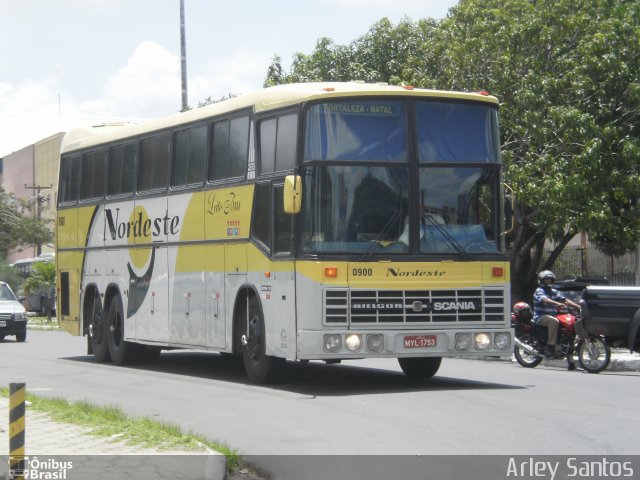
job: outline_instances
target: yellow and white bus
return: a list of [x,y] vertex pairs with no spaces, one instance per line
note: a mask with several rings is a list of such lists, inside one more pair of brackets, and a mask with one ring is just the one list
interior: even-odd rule
[[336,361],[359,358],[397,358],[407,376],[430,377],[436,373],[444,356],[502,356],[511,354],[509,266],[505,252],[497,99],[484,93],[457,93],[353,82],[296,84],[273,87],[156,121],[130,125],[108,125],[67,133],[62,145],[57,220],[58,313],[61,327],[72,334],[88,336],[89,350],[99,362],[129,363],[170,348],[192,348],[242,356],[248,378],[257,384],[272,381],[287,361]]

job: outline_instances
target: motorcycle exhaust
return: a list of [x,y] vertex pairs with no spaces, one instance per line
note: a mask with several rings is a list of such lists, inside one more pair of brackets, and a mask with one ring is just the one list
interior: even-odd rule
[[539,352],[531,346],[521,341],[516,337],[514,339],[514,343],[519,347],[527,352],[528,354],[543,358],[547,358],[545,355]]

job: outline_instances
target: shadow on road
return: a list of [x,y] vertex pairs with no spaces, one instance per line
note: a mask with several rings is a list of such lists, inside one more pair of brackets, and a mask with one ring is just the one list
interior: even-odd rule
[[[436,376],[427,380],[420,380],[409,378],[399,371],[347,365],[329,365],[319,362],[311,362],[307,364],[288,362],[281,379],[278,383],[258,388],[266,388],[287,391],[311,397],[322,396],[345,396],[423,391],[482,390],[520,389],[526,387],[441,376]],[[156,362],[124,367],[108,366],[110,368],[132,369],[138,371],[143,370],[165,374],[187,376],[241,384],[249,384],[241,362],[235,358],[207,352],[195,352],[176,351],[164,352]],[[93,356],[78,356],[62,358],[71,361],[93,363]],[[101,369],[104,365],[94,364]]]

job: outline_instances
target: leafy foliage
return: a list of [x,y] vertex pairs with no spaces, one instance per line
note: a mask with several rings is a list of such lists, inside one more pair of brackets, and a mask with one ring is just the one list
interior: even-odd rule
[[42,290],[49,292],[55,284],[56,272],[55,262],[43,261],[33,263],[30,275],[24,280],[23,287],[28,293],[37,293]]
[[[506,181],[513,187],[518,198],[516,228],[510,240],[514,299],[529,296],[535,283],[535,271],[552,266],[559,253],[577,232],[587,232],[592,242],[606,253],[619,255],[634,248],[640,240],[640,209],[637,202],[640,189],[640,75],[640,2],[629,0],[461,0],[442,21],[405,19],[396,26],[384,18],[366,34],[346,46],[335,45],[330,39],[320,39],[312,55],[296,54],[289,74],[283,71],[277,56],[269,70],[266,84],[300,81],[360,79],[451,90],[488,90],[501,100],[502,151]],[[542,249],[546,239],[556,241],[556,249],[543,265]]]
[[22,283],[23,279],[17,270],[13,266],[5,265],[0,265],[0,280],[6,282],[10,286],[14,293],[18,292],[19,289]]
[[29,245],[49,243],[53,240],[53,235],[45,220],[35,218],[30,215],[26,215],[21,212],[30,212],[29,206],[25,203],[8,194],[0,187],[0,257],[5,257],[8,250],[19,245]]

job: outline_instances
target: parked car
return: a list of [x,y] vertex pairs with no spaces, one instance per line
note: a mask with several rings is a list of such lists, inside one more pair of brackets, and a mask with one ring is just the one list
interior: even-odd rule
[[557,289],[562,295],[571,300],[578,303],[582,297],[583,292],[587,286],[592,285],[604,286],[609,285],[609,280],[605,277],[578,277],[571,279],[561,280],[554,283],[553,288]]
[[616,347],[625,347],[631,351],[640,352],[640,287],[618,287],[590,286],[585,289],[581,303],[582,309],[584,326],[588,334],[604,334],[609,345]]
[[4,339],[6,335],[15,335],[17,342],[23,342],[26,340],[27,327],[27,316],[26,311],[13,292],[7,283],[0,281],[0,339]]

